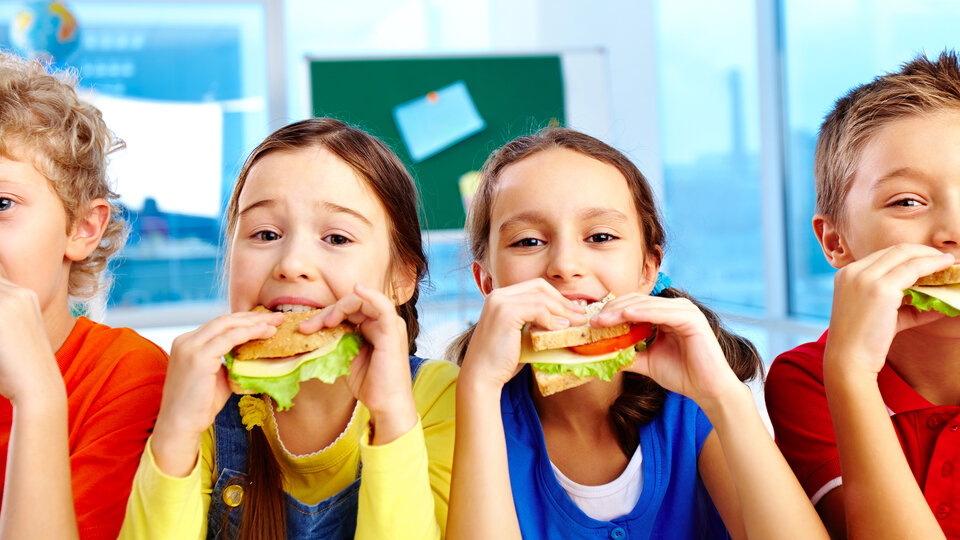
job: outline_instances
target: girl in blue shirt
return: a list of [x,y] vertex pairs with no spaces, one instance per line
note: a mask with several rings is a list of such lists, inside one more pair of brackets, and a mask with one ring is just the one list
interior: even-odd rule
[[[596,139],[568,129],[554,128],[510,142],[487,159],[468,223],[475,279],[486,300],[477,325],[450,348],[462,366],[457,389],[457,429],[448,528],[449,538],[507,539],[514,538],[725,538],[728,532],[734,538],[827,538],[820,520],[763,425],[749,389],[741,382],[763,371],[757,353],[749,342],[722,329],[716,317],[658,278],[665,235],[646,179],[623,154]],[[593,381],[545,398],[531,381],[530,368],[518,364],[522,327],[529,322],[551,330],[587,322],[579,302],[603,299],[609,292],[617,296],[589,323],[603,327],[624,323],[656,323],[659,335],[648,350],[637,353],[635,362],[608,382]]]

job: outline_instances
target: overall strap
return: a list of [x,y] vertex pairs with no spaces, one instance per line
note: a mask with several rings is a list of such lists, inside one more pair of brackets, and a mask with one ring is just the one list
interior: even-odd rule
[[215,454],[215,473],[218,477],[224,468],[246,473],[248,465],[248,433],[242,422],[239,407],[239,401],[242,395],[232,394],[225,405],[218,414],[214,422]]
[[426,360],[422,358],[418,357],[414,355],[409,355],[409,360],[411,375],[411,381],[415,381],[417,375],[421,366]]

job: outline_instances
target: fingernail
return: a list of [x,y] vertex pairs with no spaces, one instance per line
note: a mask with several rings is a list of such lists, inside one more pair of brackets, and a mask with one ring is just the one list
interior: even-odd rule
[[570,321],[568,319],[560,317],[555,317],[554,320],[554,324],[556,327],[563,328],[567,327],[570,325]]

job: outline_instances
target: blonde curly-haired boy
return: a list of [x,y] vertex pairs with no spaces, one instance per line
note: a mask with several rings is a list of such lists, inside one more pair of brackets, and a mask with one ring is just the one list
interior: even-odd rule
[[0,480],[4,494],[0,508],[0,538],[115,538],[123,518],[125,504],[140,455],[158,412],[166,363],[166,353],[131,330],[110,328],[71,313],[71,299],[90,297],[97,292],[108,258],[123,245],[126,234],[106,178],[107,155],[122,145],[107,128],[97,108],[77,98],[74,76],[66,72],[56,73],[35,62],[0,53],[0,396]]

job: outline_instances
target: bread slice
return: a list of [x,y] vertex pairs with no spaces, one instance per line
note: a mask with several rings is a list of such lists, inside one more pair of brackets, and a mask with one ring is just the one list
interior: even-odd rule
[[581,378],[576,376],[569,372],[558,374],[543,373],[535,368],[531,368],[541,395],[547,396],[572,388],[585,384],[599,378],[592,376]]
[[960,283],[960,264],[954,264],[948,268],[920,278],[913,286],[938,286],[956,284]]
[[[338,341],[346,334],[355,330],[346,324],[324,329],[312,334],[301,334],[298,329],[300,324],[318,313],[319,309],[302,312],[290,312],[284,313],[284,320],[273,336],[267,339],[253,340],[237,346],[233,351],[234,361],[243,361],[264,358],[279,358],[296,355],[315,350]],[[251,311],[262,312],[270,312],[264,306],[258,306]]]
[[229,386],[232,393],[241,395],[246,394],[256,394],[261,393],[257,390],[253,389],[245,389],[236,381],[232,377],[228,377]]
[[[589,322],[584,325],[555,330],[548,330],[537,328],[531,328],[530,333],[533,351],[538,351],[563,348],[590,343],[604,339],[614,338],[629,333],[630,325],[626,323],[610,327],[590,327]],[[589,320],[598,313],[608,301],[613,299],[612,293],[600,301],[592,303],[586,306],[586,316]]]

